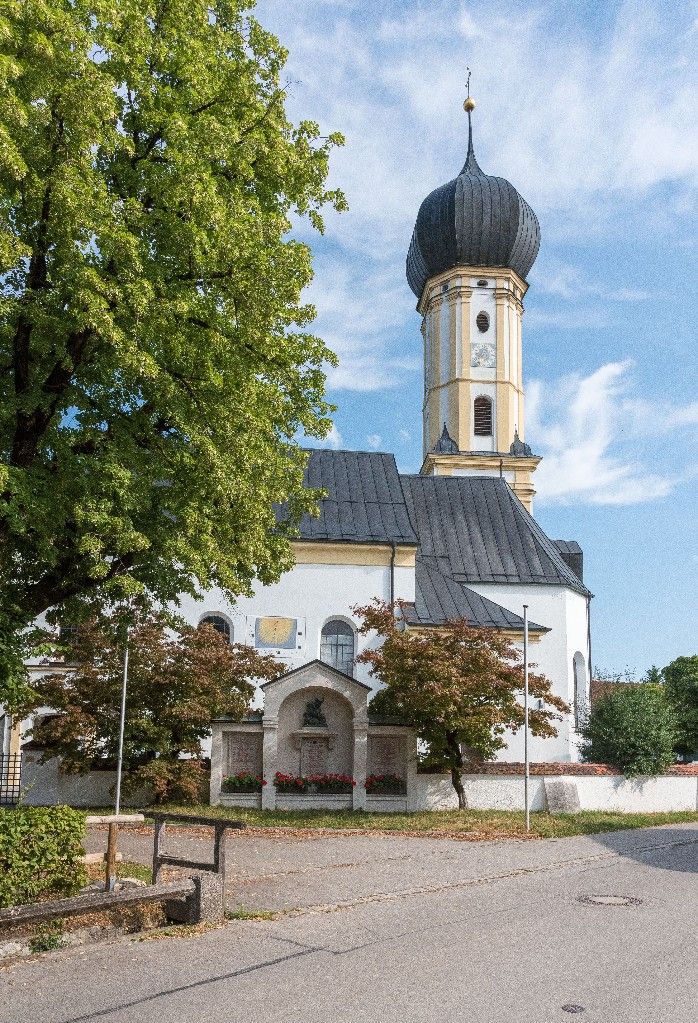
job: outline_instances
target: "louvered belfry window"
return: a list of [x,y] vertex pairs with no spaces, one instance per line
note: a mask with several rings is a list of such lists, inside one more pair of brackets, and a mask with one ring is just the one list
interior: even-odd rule
[[478,396],[474,402],[474,432],[476,436],[491,436],[493,431],[492,428],[492,402],[488,397],[482,396]]

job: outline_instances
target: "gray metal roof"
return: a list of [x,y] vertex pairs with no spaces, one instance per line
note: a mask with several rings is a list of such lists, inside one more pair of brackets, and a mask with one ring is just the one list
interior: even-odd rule
[[328,495],[320,504],[320,517],[303,516],[300,525],[300,537],[307,540],[364,543],[395,543],[417,545],[418,541],[409,516],[394,456],[383,453],[324,450],[312,450],[306,470],[305,482],[308,487],[323,489]]
[[567,586],[585,595],[590,594],[579,578],[565,562],[557,548],[523,506],[504,480],[493,477],[465,477],[401,476],[411,519],[419,537],[420,555],[436,565],[443,576],[452,577],[456,582],[535,583]]
[[583,581],[583,552],[581,547],[576,541],[554,540],[553,543],[559,551],[564,561],[579,578]]
[[[440,625],[450,620],[465,619],[471,626],[523,631],[523,619],[518,615],[502,607],[493,601],[480,595],[462,583],[456,582],[452,577],[442,574],[437,560],[418,556],[416,570],[416,596],[414,608],[414,617],[409,619],[411,624],[430,625]],[[550,631],[531,621],[529,625],[532,631]]]
[[[589,592],[556,545],[551,541],[513,493],[505,480],[492,476],[475,477],[399,476],[393,454],[324,450],[312,450],[304,478],[309,487],[324,489],[328,496],[320,502],[320,517],[304,516],[300,525],[299,538],[314,541],[364,543],[397,543],[418,546],[418,586],[422,586],[425,619],[442,620],[439,616],[450,605],[463,609],[464,616],[483,625],[510,613],[482,603],[484,599],[466,589],[469,582],[536,583],[567,586],[587,596]],[[445,583],[433,579],[434,573],[440,574]]]
[[503,178],[484,174],[475,158],[472,139],[472,124],[469,113],[469,136],[467,157],[464,167],[456,178],[434,190],[424,199],[419,210],[408,252],[406,270],[409,286],[419,300],[428,278],[455,266],[510,267],[525,280],[537,256],[540,244],[540,227],[535,213],[510,182]]

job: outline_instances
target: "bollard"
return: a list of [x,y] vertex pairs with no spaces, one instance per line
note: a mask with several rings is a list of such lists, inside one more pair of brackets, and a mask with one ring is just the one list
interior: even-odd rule
[[219,874],[209,873],[191,877],[195,889],[193,893],[184,900],[170,900],[165,905],[165,912],[168,918],[178,923],[188,924],[209,923],[219,924],[225,920],[223,876]]
[[116,881],[116,867],[117,845],[118,826],[115,822],[108,825],[108,836],[106,862],[105,890],[112,893],[115,889]]

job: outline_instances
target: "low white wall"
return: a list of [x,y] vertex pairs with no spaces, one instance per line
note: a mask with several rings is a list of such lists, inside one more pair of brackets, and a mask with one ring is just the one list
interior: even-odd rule
[[[642,812],[698,811],[698,777],[668,776],[628,779],[622,776],[555,776],[547,776],[548,781],[566,781],[576,784],[582,810]],[[524,779],[522,775],[465,775],[463,781],[469,807],[476,809],[522,810],[524,806]],[[413,780],[407,803],[410,810],[444,810],[457,808],[457,798],[449,776],[420,774]],[[545,790],[546,776],[532,776],[529,781],[530,806],[532,810],[547,810]]]
[[352,794],[314,794],[301,795],[278,793],[276,797],[276,809],[283,810],[352,810]]
[[595,777],[581,776],[570,779],[576,782],[582,809],[614,810],[630,812],[698,811],[698,777],[685,776],[662,776],[650,778],[628,779],[618,776]]
[[[55,758],[48,761],[44,764],[39,763],[39,755],[32,752],[24,752],[22,759],[21,793],[20,802],[25,805],[68,805],[76,807],[108,807],[114,802],[114,794],[110,791],[116,782],[116,771],[94,771],[84,775],[67,774],[59,771],[59,760]],[[143,793],[122,801],[124,805],[142,805]]]

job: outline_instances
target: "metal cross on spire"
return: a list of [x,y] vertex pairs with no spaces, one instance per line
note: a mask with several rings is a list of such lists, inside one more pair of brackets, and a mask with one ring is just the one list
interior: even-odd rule
[[463,104],[464,109],[468,114],[469,119],[472,111],[475,107],[475,102],[470,96],[470,81],[472,72],[468,65],[466,69],[467,74],[466,81],[467,96]]

